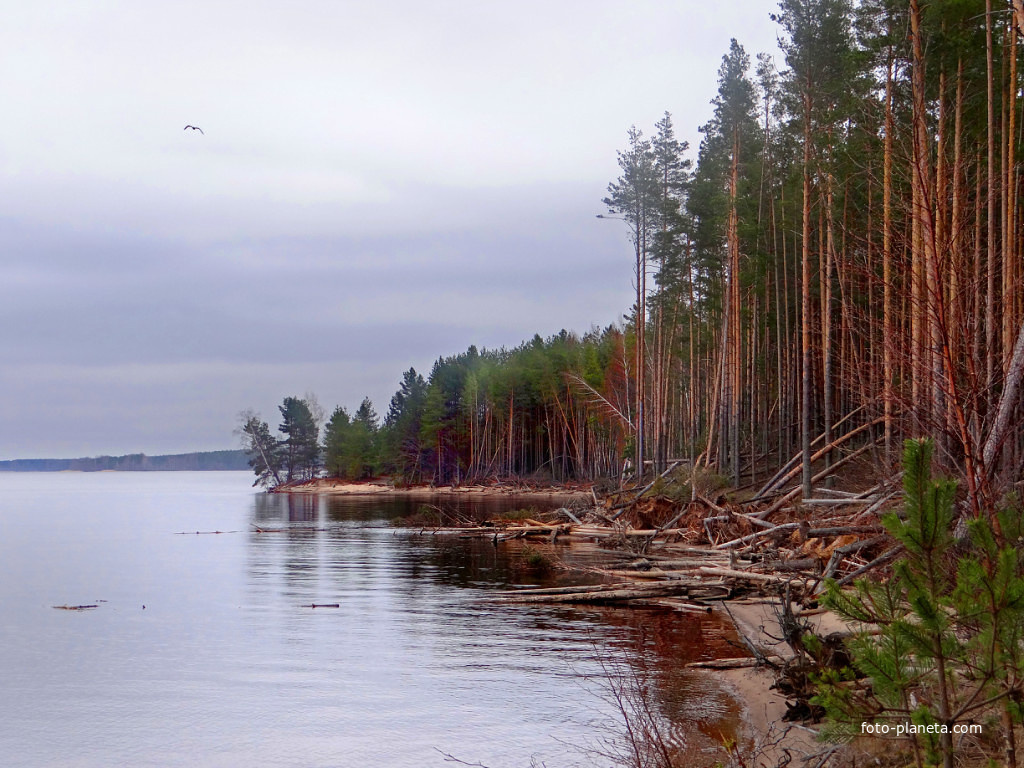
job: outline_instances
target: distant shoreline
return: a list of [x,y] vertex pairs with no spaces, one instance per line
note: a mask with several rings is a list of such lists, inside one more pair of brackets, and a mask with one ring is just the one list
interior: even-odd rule
[[222,450],[148,456],[142,453],[113,456],[83,457],[68,459],[17,459],[0,461],[0,472],[64,472],[139,471],[251,471],[247,456],[243,450]]

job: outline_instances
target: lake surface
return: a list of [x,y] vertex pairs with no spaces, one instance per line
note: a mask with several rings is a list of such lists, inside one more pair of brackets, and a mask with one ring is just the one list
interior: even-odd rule
[[[618,738],[625,729],[606,692],[608,672],[650,675],[654,708],[672,721],[671,739],[701,764],[711,764],[717,735],[735,724],[738,704],[708,676],[679,669],[689,659],[737,655],[720,619],[647,610],[509,605],[492,601],[495,590],[530,584],[587,580],[588,575],[561,570],[542,576],[525,567],[520,545],[436,535],[390,526],[392,518],[415,510],[419,503],[393,499],[265,495],[253,491],[249,473],[0,473],[0,766],[444,766],[446,754],[491,767],[609,765],[585,750]],[[602,554],[537,547],[582,565]],[[54,605],[98,605],[86,611],[54,610]],[[338,603],[338,608],[309,608],[312,603]]]

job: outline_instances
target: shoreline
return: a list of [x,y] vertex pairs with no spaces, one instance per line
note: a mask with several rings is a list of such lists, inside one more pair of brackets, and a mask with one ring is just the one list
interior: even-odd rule
[[590,501],[592,497],[589,487],[585,489],[567,486],[553,486],[545,488],[526,488],[514,486],[477,485],[455,486],[429,486],[423,485],[398,488],[384,482],[352,482],[327,478],[279,486],[270,493],[339,495],[352,496],[372,496],[385,495],[415,499],[464,498],[509,498],[555,502]]
[[[789,752],[807,755],[818,753],[826,746],[818,740],[820,728],[801,721],[786,721],[787,697],[774,688],[775,676],[768,667],[754,666],[745,668],[715,670],[714,674],[723,686],[734,693],[743,706],[743,747],[753,763],[768,759],[769,764],[778,764]],[[733,624],[738,633],[756,646],[761,651],[778,659],[791,660],[793,652],[781,638],[784,633],[775,612],[780,598],[763,598],[746,601],[725,601],[716,608]],[[820,636],[835,632],[849,631],[852,627],[830,611],[814,611],[797,616],[809,623],[812,629]]]
[[[818,729],[801,722],[787,722],[787,697],[774,688],[775,674],[766,666],[736,668],[704,668],[701,673],[713,676],[718,686],[739,704],[736,756],[756,763],[765,758],[773,765],[791,752],[811,755],[820,752],[823,745],[817,741]],[[318,494],[341,496],[387,496],[425,500],[464,499],[517,499],[566,505],[579,502],[598,507],[591,486],[553,486],[538,488],[509,485],[419,486],[396,488],[383,481],[357,482],[323,478],[273,489],[275,493]],[[730,597],[713,604],[715,612],[731,623],[737,633],[765,654],[778,660],[788,659],[794,653],[780,638],[784,635],[775,612],[779,597]],[[547,523],[532,519],[501,529],[500,537],[495,528],[445,527],[445,531],[494,536],[495,541],[524,538],[562,539],[571,544],[597,540],[607,531],[601,523],[582,524],[569,512],[575,526],[556,519]],[[659,556],[646,553],[654,564],[643,570],[610,569],[609,576],[626,577],[636,585],[619,591],[638,592],[629,596],[616,596],[625,606],[635,598],[638,606],[658,601],[650,578],[671,564],[663,560],[688,557],[697,549],[683,545],[681,553]],[[681,572],[692,578],[703,570],[718,578],[742,578],[744,566],[729,559],[728,565],[711,560],[685,566]],[[819,635],[850,629],[834,615],[817,609],[803,614]],[[652,522],[637,520],[636,524],[646,526],[617,534],[648,537],[651,543],[659,536],[677,536],[690,527],[683,522],[678,528],[655,527]],[[539,602],[561,602],[565,597],[531,596]],[[750,573],[756,585],[759,578],[769,582],[779,576]],[[579,599],[584,602],[598,602],[596,593]],[[717,551],[707,547],[707,555]],[[712,605],[699,599],[697,604]],[[582,517],[584,512],[574,509]]]

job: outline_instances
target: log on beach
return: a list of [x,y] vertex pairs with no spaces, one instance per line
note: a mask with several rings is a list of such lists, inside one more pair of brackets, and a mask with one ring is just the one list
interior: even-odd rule
[[774,575],[770,574],[724,568],[703,566],[698,570],[703,574],[733,579],[753,581],[769,584],[775,584],[783,585],[795,583],[793,578]]
[[[754,657],[743,657],[737,658],[698,661],[687,663],[684,667],[689,668],[719,670],[726,670],[750,668],[756,667],[763,663],[762,660]],[[773,657],[780,659],[782,657]]]

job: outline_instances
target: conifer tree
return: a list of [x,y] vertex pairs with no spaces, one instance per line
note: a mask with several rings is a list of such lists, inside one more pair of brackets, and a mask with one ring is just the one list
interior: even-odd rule
[[411,368],[405,372],[399,389],[392,397],[382,430],[381,439],[381,459],[383,471],[396,473],[405,482],[418,481],[421,471],[420,432],[427,386],[422,376]]
[[253,483],[269,487],[280,485],[283,481],[283,463],[281,443],[271,434],[268,424],[252,411],[244,411],[241,415],[241,424],[238,429],[243,441],[243,447],[249,457],[249,463],[258,478]]
[[637,477],[642,478],[644,474],[647,402],[646,381],[647,358],[646,339],[647,311],[647,265],[654,239],[659,211],[659,183],[655,153],[650,140],[644,138],[642,132],[634,126],[628,131],[629,149],[619,152],[619,164],[623,174],[608,186],[609,195],[603,201],[610,213],[621,214],[630,227],[635,253],[636,300],[634,310],[635,353],[633,370],[635,427],[634,431],[636,470]]
[[353,416],[350,428],[350,438],[348,447],[349,455],[349,471],[358,479],[371,477],[375,474],[379,461],[379,450],[378,437],[379,429],[378,418],[369,398],[365,397]]
[[[1024,678],[1024,559],[1016,544],[1000,544],[988,520],[980,517],[969,525],[973,548],[954,560],[956,542],[953,535],[957,482],[949,479],[932,480],[933,440],[906,440],[904,458],[904,500],[902,512],[884,515],[883,524],[904,550],[905,556],[895,564],[892,578],[880,581],[858,580],[853,592],[845,592],[830,580],[824,604],[848,620],[869,628],[848,642],[855,669],[866,677],[858,684],[853,670],[826,673],[819,698],[833,722],[832,735],[855,734],[864,720],[911,722],[922,729],[909,735],[918,765],[939,763],[952,768],[954,753],[953,727],[995,706],[1004,712],[1007,764],[1014,764],[1013,726],[1021,721]],[[998,515],[1011,534],[1022,534],[1021,511],[1013,501]]]
[[324,462],[327,475],[335,477],[346,477],[348,469],[346,453],[350,436],[351,418],[345,408],[338,405],[335,409],[325,427],[324,434]]
[[282,460],[287,481],[310,479],[315,476],[320,464],[320,450],[318,429],[313,414],[305,400],[295,397],[286,397],[279,408],[282,418],[279,430],[285,437],[282,442]]

